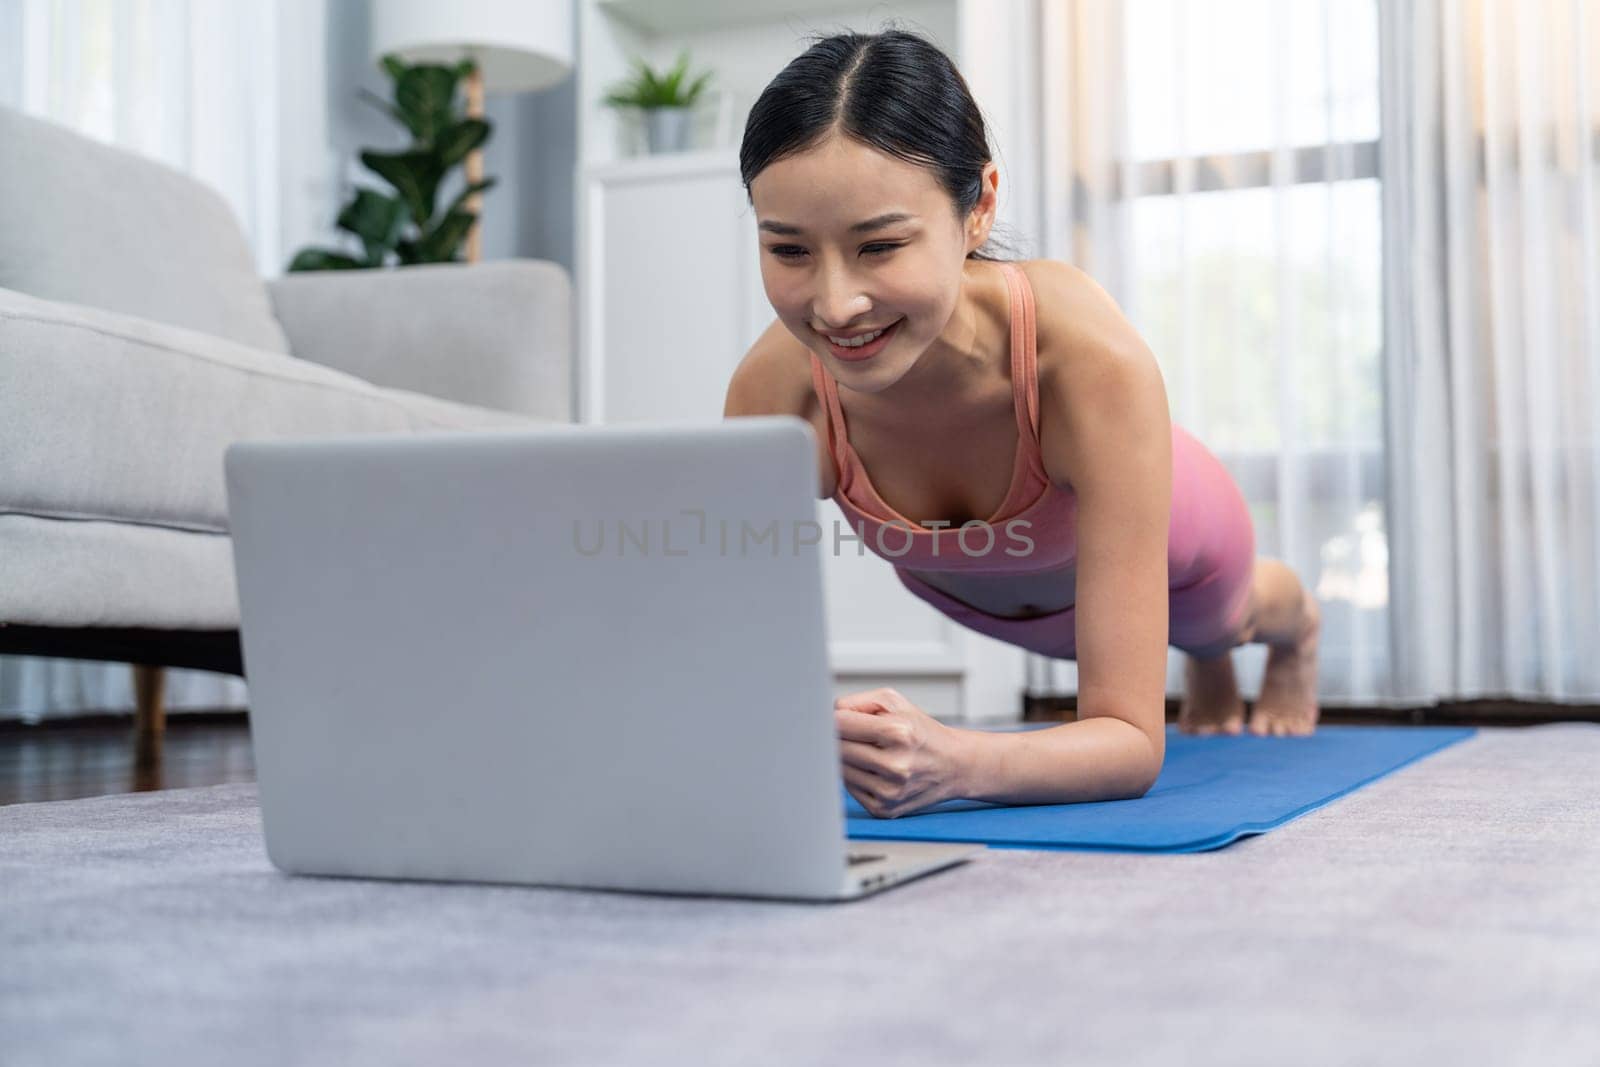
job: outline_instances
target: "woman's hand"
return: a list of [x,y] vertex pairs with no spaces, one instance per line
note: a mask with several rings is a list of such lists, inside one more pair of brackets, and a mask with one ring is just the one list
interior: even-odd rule
[[892,688],[881,688],[838,698],[835,703],[836,726],[841,740],[842,769],[847,791],[872,815],[881,819],[898,817],[958,796],[966,749],[962,741],[962,732],[938,722]]

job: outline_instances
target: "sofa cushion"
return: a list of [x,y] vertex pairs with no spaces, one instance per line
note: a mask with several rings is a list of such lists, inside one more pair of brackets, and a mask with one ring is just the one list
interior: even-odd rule
[[228,444],[239,440],[354,433],[384,433],[551,425],[552,420],[482,408],[373,385],[336,370],[178,327],[105,311],[45,300],[0,289],[0,511],[48,518],[134,522],[195,531],[227,531],[223,455]]
[[288,343],[272,312],[270,300],[233,213],[222,197],[208,186],[161,163],[84,137],[62,126],[0,106],[0,286],[51,300],[72,302],[195,329],[271,352],[288,352]]
[[66,521],[21,514],[0,514],[0,623],[58,627],[126,627],[181,630],[236,629],[240,619],[230,537],[225,534],[179,530],[136,523],[100,521]]

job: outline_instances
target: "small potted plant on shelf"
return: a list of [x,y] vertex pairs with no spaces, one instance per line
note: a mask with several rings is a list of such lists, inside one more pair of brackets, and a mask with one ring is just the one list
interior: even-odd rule
[[687,147],[692,109],[713,74],[709,71],[687,84],[689,57],[685,50],[672,69],[658,75],[641,58],[635,57],[636,75],[631,79],[613,86],[604,101],[612,107],[640,109],[645,115],[649,150],[653,153],[681,151]]

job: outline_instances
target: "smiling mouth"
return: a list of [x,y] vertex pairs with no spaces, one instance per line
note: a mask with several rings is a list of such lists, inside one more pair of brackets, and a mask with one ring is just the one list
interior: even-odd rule
[[888,328],[893,322],[883,327],[879,327],[851,334],[836,334],[821,330],[816,331],[829,340],[837,341],[841,339],[854,342],[864,338],[871,339]]
[[828,334],[819,334],[825,342],[833,358],[846,362],[864,362],[873,358],[887,346],[905,320],[901,318],[893,321],[886,326],[861,336],[870,337],[871,340],[851,345],[843,345],[836,343]]

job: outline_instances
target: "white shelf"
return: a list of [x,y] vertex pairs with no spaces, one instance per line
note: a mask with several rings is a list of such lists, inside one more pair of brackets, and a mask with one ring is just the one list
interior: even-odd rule
[[598,6],[642,32],[653,35],[681,33],[779,21],[789,18],[807,18],[845,11],[859,10],[866,5],[838,0],[598,0]]
[[955,54],[959,46],[962,5],[1001,0],[899,0],[889,12],[876,0],[579,0],[577,81],[580,166],[584,169],[632,159],[646,152],[645,122],[634,110],[608,107],[603,101],[610,90],[636,76],[635,59],[658,71],[671,67],[685,51],[690,55],[690,78],[713,73],[702,100],[693,112],[690,142],[697,152],[721,148],[736,151],[749,111],[775,75],[804,50],[813,34],[853,30],[872,32],[891,20],[926,33]]

